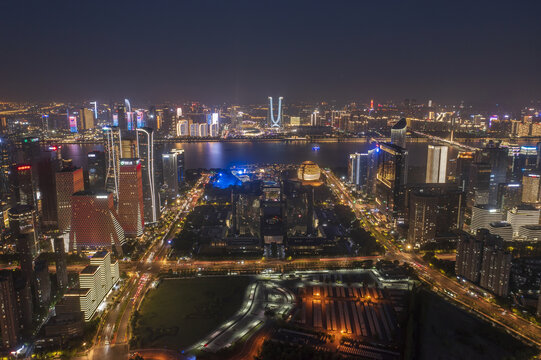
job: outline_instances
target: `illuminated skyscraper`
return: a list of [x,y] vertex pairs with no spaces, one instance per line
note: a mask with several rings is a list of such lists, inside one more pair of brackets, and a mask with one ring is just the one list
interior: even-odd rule
[[158,196],[155,183],[154,154],[154,136],[153,129],[149,128],[137,128],[137,148],[138,152],[137,156],[140,160],[142,176],[144,215],[145,223],[155,223],[159,216],[159,209]]
[[141,163],[139,159],[129,158],[120,159],[119,176],[118,209],[118,214],[120,222],[127,237],[137,237],[142,235],[144,226],[144,215],[142,175]]
[[392,126],[391,131],[391,144],[393,144],[397,146],[399,146],[405,149],[406,147],[406,140],[407,122],[405,118],[401,118],[397,123]]
[[163,172],[163,180],[166,194],[168,198],[176,198],[179,192],[179,187],[181,184],[183,179],[184,165],[184,150],[178,149],[174,149],[168,153],[162,154]]
[[105,127],[103,128],[105,139],[105,150],[107,158],[106,176],[105,183],[106,190],[113,193],[115,197],[118,197],[118,187],[119,165],[120,158],[122,157],[122,134],[119,127]]
[[199,129],[198,133],[200,137],[207,137],[208,135],[208,131],[209,125],[205,123],[201,123],[200,125],[199,123]]
[[80,168],[69,167],[61,170],[60,172],[56,173],[56,185],[57,203],[58,225],[58,230],[61,232],[68,230],[71,224],[71,198],[73,193],[84,190],[84,185],[83,170]]
[[376,190],[376,202],[379,209],[393,220],[400,222],[404,221],[405,211],[405,187],[407,183],[407,176],[408,164],[407,160],[408,152],[403,148],[394,144],[380,143],[377,155]]
[[356,186],[359,190],[367,184],[368,170],[368,153],[355,153],[349,155],[348,168],[348,179],[350,183]]
[[219,124],[211,124],[210,127],[210,131],[209,135],[212,137],[216,137],[219,136]]
[[94,113],[90,110],[86,108],[81,108],[79,111],[78,131],[85,130],[93,129],[94,127]]
[[189,136],[189,124],[187,120],[178,120],[177,125],[176,132],[177,136]]
[[105,192],[81,191],[73,194],[72,199],[72,209],[70,239],[70,250],[95,249],[106,248],[110,249],[113,247],[120,251],[120,246],[125,243],[125,235],[114,206],[113,194]]
[[540,184],[541,177],[539,174],[533,173],[528,173],[523,176],[522,183],[522,202],[529,204],[535,204],[539,203],[540,199],[540,190],[541,182]]
[[12,179],[11,183],[12,189],[12,205],[23,204],[33,206],[37,206],[36,195],[34,185],[34,180],[31,165],[25,164],[19,164],[12,167]]
[[448,150],[447,146],[433,145],[428,145],[427,167],[426,170],[426,183],[445,183],[446,181],[447,158],[447,154]]
[[267,117],[267,122],[271,128],[281,128],[282,126],[282,114],[283,116],[282,107],[282,103],[283,97],[279,97],[279,99],[277,113],[276,118],[274,115],[273,98],[269,96],[269,105]]

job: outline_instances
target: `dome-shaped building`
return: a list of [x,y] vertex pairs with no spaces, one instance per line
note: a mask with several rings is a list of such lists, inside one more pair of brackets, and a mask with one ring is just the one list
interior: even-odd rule
[[319,182],[321,175],[321,171],[318,165],[311,161],[304,161],[300,166],[297,173],[299,180],[302,180],[304,182]]

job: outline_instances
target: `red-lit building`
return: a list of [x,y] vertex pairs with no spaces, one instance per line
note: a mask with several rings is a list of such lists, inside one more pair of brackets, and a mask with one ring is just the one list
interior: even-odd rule
[[119,174],[118,209],[119,220],[127,237],[137,237],[142,235],[144,226],[142,173],[141,168],[141,163],[139,159],[129,158],[120,159]]
[[63,169],[59,172],[56,173],[56,185],[57,205],[58,229],[62,232],[67,230],[71,224],[71,196],[76,192],[84,190],[84,183],[83,170],[80,168],[69,167]]
[[111,249],[114,245],[118,250],[125,241],[124,231],[121,225],[114,207],[113,194],[105,192],[80,191],[73,194],[71,203],[72,207],[70,239],[70,249],[74,250],[110,248]]

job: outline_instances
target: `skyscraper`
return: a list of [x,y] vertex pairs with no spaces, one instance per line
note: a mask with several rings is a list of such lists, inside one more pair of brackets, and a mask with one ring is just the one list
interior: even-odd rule
[[67,288],[68,284],[67,262],[65,248],[64,239],[60,237],[55,237],[54,240],[55,265],[56,267],[56,276],[57,284],[59,289],[63,289]]
[[163,172],[163,181],[167,197],[171,199],[176,197],[179,191],[179,187],[181,184],[183,179],[184,165],[184,150],[180,149],[173,149],[168,153],[162,154]]
[[49,263],[45,253],[41,253],[35,260],[34,265],[34,275],[35,291],[34,295],[37,305],[43,308],[48,307],[51,301],[51,286],[49,270],[48,271]]
[[89,109],[85,108],[81,108],[79,112],[79,120],[78,124],[79,128],[78,129],[79,131],[84,130],[89,130],[94,128],[94,113]]
[[447,158],[447,154],[448,150],[447,146],[435,145],[428,145],[427,167],[426,170],[426,183],[445,183],[446,181]]
[[483,251],[482,264],[481,268],[480,281],[479,285],[484,288],[499,296],[507,296],[509,291],[509,281],[512,257],[510,252],[506,251],[503,247],[503,241],[500,239],[489,242],[486,242]]
[[376,189],[376,203],[381,212],[398,222],[404,221],[405,211],[405,187],[407,183],[407,160],[408,152],[403,148],[394,144],[380,143],[377,158]]
[[90,191],[104,191],[105,189],[107,166],[106,160],[105,153],[101,151],[94,151],[87,154],[88,174],[88,185]]
[[38,183],[41,196],[41,222],[43,226],[51,228],[52,227],[56,227],[58,219],[57,212],[56,178],[56,172],[60,170],[61,158],[61,152],[59,146],[50,146],[47,150],[41,152],[39,159],[37,163]]
[[368,174],[368,153],[355,153],[349,155],[348,168],[348,179],[350,183],[354,185],[359,190],[366,186],[367,182]]
[[82,168],[68,167],[62,169],[60,172],[56,173],[56,185],[57,203],[58,225],[58,230],[62,232],[66,231],[71,226],[71,197],[73,193],[84,190],[84,183],[83,172]]
[[116,198],[118,195],[118,187],[119,165],[120,159],[122,156],[122,133],[119,127],[103,127],[104,135],[106,139],[105,144],[105,151],[107,159],[106,174],[105,186],[107,191],[112,192]]
[[159,217],[159,210],[158,195],[156,190],[155,179],[154,156],[154,136],[153,129],[147,128],[137,128],[137,143],[138,157],[140,161],[142,177],[143,195],[144,217],[145,223],[155,223]]
[[522,181],[522,202],[529,204],[535,204],[539,203],[540,199],[540,195],[541,177],[538,173],[528,173],[523,176]]
[[121,245],[125,243],[125,235],[114,206],[113,194],[104,192],[81,191],[73,194],[72,199],[72,222],[70,234],[70,250],[95,249],[106,248],[110,249],[114,246],[118,251]]
[[37,250],[38,245],[37,232],[37,216],[34,207],[27,205],[17,205],[8,210],[8,215],[10,227],[15,237],[22,236],[28,237],[34,254]]
[[35,188],[34,180],[31,165],[25,164],[17,164],[12,169],[12,179],[11,183],[12,189],[12,205],[23,204],[33,206],[37,205],[36,199]]
[[401,147],[405,149],[406,145],[406,140],[407,122],[405,118],[401,118],[400,120],[391,127],[391,144]]
[[464,207],[463,194],[462,190],[455,185],[443,184],[425,184],[421,185],[415,185],[408,188],[407,196],[408,224],[408,242],[415,246],[435,241],[437,236],[441,234],[447,234],[453,230],[462,228]]
[[279,99],[276,118],[274,114],[273,99],[272,97],[269,97],[269,105],[267,117],[267,121],[268,125],[272,128],[281,128],[282,126],[282,120],[283,114],[282,103],[283,97],[279,97]]
[[144,224],[144,212],[142,184],[142,174],[141,163],[139,159],[129,158],[120,159],[119,176],[118,211],[119,220],[127,237],[137,237],[142,235]]

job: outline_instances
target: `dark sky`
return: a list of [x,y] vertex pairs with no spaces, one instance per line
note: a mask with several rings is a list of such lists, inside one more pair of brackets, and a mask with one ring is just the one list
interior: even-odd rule
[[482,103],[522,104],[541,98],[541,0],[387,1],[250,0],[246,1],[224,0],[145,0],[92,0],[40,1],[4,0],[0,6],[0,100],[52,100],[73,101],[97,99],[103,101],[130,98],[133,103],[140,103],[194,99],[209,103],[233,102],[237,103],[262,102],[270,95],[282,95],[290,101],[348,100],[431,99],[438,102],[464,101]]

